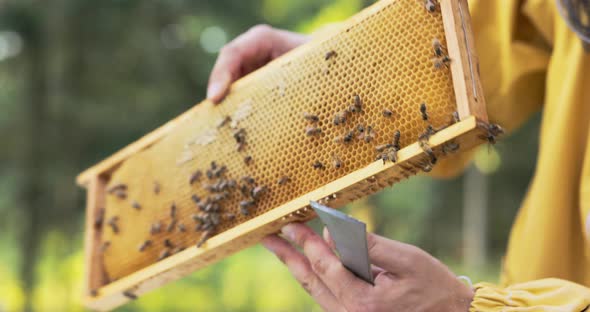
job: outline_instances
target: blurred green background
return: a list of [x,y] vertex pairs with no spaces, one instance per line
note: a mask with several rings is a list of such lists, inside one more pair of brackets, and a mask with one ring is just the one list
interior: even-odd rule
[[[80,300],[83,289],[83,224],[85,192],[74,184],[76,174],[186,110],[204,97],[208,75],[221,46],[253,25],[263,23],[309,34],[326,24],[343,20],[373,2],[364,0],[261,0],[257,1],[113,0],[0,0],[0,311],[83,311]],[[420,246],[452,267],[456,273],[469,275],[475,281],[496,281],[511,224],[532,175],[535,164],[539,119],[538,115],[521,129],[494,147],[481,147],[473,165],[461,176],[451,180],[438,181],[423,177],[416,177],[346,208],[349,213],[367,222],[371,230],[385,236]],[[123,307],[119,311],[300,311],[319,310],[274,256],[257,246],[165,287]]]

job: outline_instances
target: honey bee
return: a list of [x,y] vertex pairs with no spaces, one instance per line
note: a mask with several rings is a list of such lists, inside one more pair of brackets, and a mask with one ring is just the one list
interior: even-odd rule
[[150,234],[154,235],[160,233],[162,228],[162,224],[159,220],[151,225]]
[[184,224],[182,223],[181,223],[177,225],[178,231],[181,232],[186,232],[186,228]]
[[107,250],[111,243],[109,242],[111,241],[106,241],[102,243],[100,248],[100,252],[103,253]]
[[244,157],[244,162],[246,165],[250,165],[252,161],[252,156],[250,155],[248,155]]
[[460,144],[450,141],[443,144],[442,149],[443,154],[447,155],[455,152],[460,149]]
[[201,236],[200,240],[197,242],[196,247],[199,248],[203,245],[212,234],[212,231],[208,230],[209,231],[205,231]]
[[202,175],[202,171],[201,170],[197,170],[192,174],[191,175],[189,179],[189,184],[191,185],[200,180]]
[[278,179],[277,184],[280,185],[284,185],[292,180],[287,176],[282,176],[282,177]]
[[170,240],[169,239],[165,239],[163,243],[166,248],[174,248],[174,246]]
[[104,208],[100,208],[97,213],[96,216],[94,223],[94,228],[96,229],[100,229],[102,226],[104,222],[105,213],[105,209]]
[[431,13],[434,13],[436,10],[436,1],[434,0],[424,0],[424,5],[427,11]]
[[[435,56],[437,57],[441,57],[445,55],[445,53],[442,45],[439,39],[438,38],[434,38],[432,42],[432,44]],[[426,1],[429,2],[428,0]]]
[[349,143],[353,140],[354,136],[354,130],[352,130],[348,132],[344,135],[343,142],[345,143]]
[[170,218],[175,219],[176,217],[177,208],[175,204],[175,202],[173,202],[170,207],[170,214],[169,212]]
[[321,134],[322,131],[320,127],[311,126],[307,126],[305,132],[307,136],[313,136]]
[[172,254],[176,254],[184,250],[186,248],[179,246],[175,248],[171,251]]
[[175,229],[177,221],[176,219],[172,219],[168,225],[166,230],[167,230],[168,233],[174,232],[172,231]]
[[437,160],[437,158],[434,152],[430,146],[427,141],[420,140],[419,143],[421,148],[424,152],[426,154],[430,157],[430,162],[432,165],[436,164]]
[[421,167],[421,168],[424,172],[428,172],[427,173],[432,171],[433,167],[433,165],[432,164],[428,162],[424,162]]
[[215,184],[203,184],[203,188],[209,192],[217,192],[218,190],[218,185],[217,183]]
[[368,126],[364,135],[364,141],[367,143],[369,143],[374,139],[375,135],[374,130],[373,132],[372,126]]
[[158,195],[160,192],[161,187],[159,183],[160,182],[154,181],[154,186],[153,190],[154,194]]
[[132,200],[132,207],[137,210],[141,210],[141,206],[138,202],[134,200],[133,202]]
[[306,112],[303,113],[303,118],[308,121],[315,123],[319,122],[319,117],[316,115],[311,114]]
[[339,144],[343,142],[343,137],[341,136],[336,136],[333,140],[334,143]]
[[333,167],[337,169],[341,168],[342,164],[342,161],[340,159],[336,154],[332,154],[332,159]]
[[[242,151],[244,148],[246,144],[246,132],[244,128],[242,128],[234,132],[233,136],[237,144],[236,147],[237,151]],[[212,170],[215,170],[213,167]]]
[[452,117],[452,121],[453,123],[457,123],[460,122],[460,118],[458,113],[456,110],[454,113],[453,111]]
[[221,180],[214,184],[212,188],[214,192],[222,192],[228,188],[228,184],[227,180]]
[[246,184],[242,184],[240,187],[240,191],[242,195],[247,196],[249,196],[251,188],[251,187]]
[[118,222],[119,218],[118,216],[113,216],[108,220],[108,224],[111,228],[113,233],[116,234],[120,233],[119,232]]
[[419,141],[428,141],[432,135],[433,135],[437,132],[436,131],[432,126],[433,125],[428,125],[425,130],[426,131],[419,136]]
[[349,108],[351,113],[357,113],[362,111],[362,101],[360,96],[358,95],[354,95],[353,100],[354,101],[352,106]]
[[224,165],[224,166],[219,167],[218,169],[214,169],[213,173],[214,177],[219,178],[227,171],[227,166]]
[[160,261],[170,256],[171,254],[169,249],[165,249],[161,251],[157,259],[157,261]]
[[125,292],[124,290],[123,295],[126,297],[131,300],[135,300],[138,299],[137,295],[134,294],[129,290],[126,291]]
[[435,68],[438,69],[442,69],[440,68],[447,67],[448,69],[448,66],[451,61],[450,57],[446,55],[445,56],[438,58],[433,58],[432,60]]
[[383,144],[378,146],[374,149],[379,153],[380,153],[384,152],[387,149],[394,147],[392,144]]
[[498,141],[496,141],[497,136],[502,135],[504,132],[503,128],[497,124],[487,124],[483,122],[478,122],[477,125],[482,128],[487,132],[484,136],[480,136],[480,138],[487,140],[490,144],[494,144]]
[[118,191],[122,191],[126,192],[128,187],[126,186],[128,185],[120,183],[112,186],[107,189],[107,193],[112,194]]
[[192,218],[195,222],[204,223],[206,222],[206,218],[202,216],[197,214],[194,214],[191,216]]
[[438,69],[442,68],[444,66],[448,67],[448,63],[452,62],[451,61],[450,57],[446,54],[445,50],[440,41],[436,38],[434,38],[432,44],[433,48],[435,57],[432,59],[434,63],[435,68]]
[[221,207],[218,203],[212,202],[207,205],[204,210],[206,212],[218,212],[221,208]]
[[325,167],[322,162],[318,161],[316,161],[313,165],[313,167],[314,169],[323,170],[325,169]]
[[325,55],[325,57],[324,57],[326,61],[333,57],[337,56],[337,53],[335,51],[331,50],[332,51],[328,51]]
[[423,121],[428,121],[429,117],[428,118],[427,108],[425,103],[421,103],[420,108],[421,116]]
[[241,180],[246,183],[251,185],[255,184],[255,179],[250,176],[243,176]]
[[197,205],[199,209],[199,210],[204,211],[205,211],[206,207],[211,203],[209,198],[208,198],[204,201],[202,201],[197,204]]
[[217,125],[217,128],[221,128],[227,124],[227,123],[231,122],[231,117],[229,116],[225,116],[224,118],[223,116],[223,120],[222,118]]
[[391,148],[388,152],[387,155],[387,159],[393,162],[394,163],[396,163],[398,159],[397,156],[397,152],[399,151],[395,148]]
[[384,117],[388,118],[392,117],[393,113],[390,109],[384,109],[382,113]]
[[256,200],[263,194],[267,191],[267,187],[265,186],[257,186],[252,190],[251,194],[252,198]]
[[[239,129],[233,133],[233,136],[236,141],[236,143],[245,143],[246,136],[246,132],[244,128],[241,128]],[[216,168],[211,168],[214,169]]]
[[222,193],[213,195],[210,199],[211,203],[217,203],[229,197],[229,193],[228,192],[224,192]]
[[211,230],[213,227],[212,223],[208,220],[210,219],[206,219],[206,222],[199,224],[195,229],[195,231],[204,231]]
[[209,215],[210,221],[213,226],[216,226],[220,224],[220,217],[219,213],[213,213]]
[[364,125],[360,124],[358,126],[357,124],[357,129],[356,129],[358,133],[364,133],[365,129]]
[[192,199],[194,203],[199,204],[201,202],[201,198],[195,194],[194,193],[191,197],[191,199]]
[[348,115],[348,112],[346,111],[340,111],[342,112],[337,112],[334,116],[333,120],[333,124],[336,126],[340,125],[345,123]]
[[239,203],[240,210],[241,214],[246,216],[249,215],[249,209],[255,205],[255,201],[251,199],[247,200],[244,200]]
[[147,247],[151,246],[152,242],[152,241],[148,239],[149,240],[145,240],[140,246],[139,244],[138,251],[140,252],[144,252]]
[[400,144],[401,132],[398,130],[395,131],[394,136],[392,144],[394,149],[400,150]]
[[127,194],[125,190],[120,189],[113,191],[113,195],[117,197],[118,198],[123,200],[127,198]]
[[236,217],[234,213],[225,213],[223,216],[224,219],[229,221],[233,221],[235,218]]

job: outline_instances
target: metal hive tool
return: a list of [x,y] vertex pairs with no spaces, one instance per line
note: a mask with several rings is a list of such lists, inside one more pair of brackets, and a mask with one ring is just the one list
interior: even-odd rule
[[[400,180],[436,165],[436,159],[483,142],[489,137],[486,111],[479,80],[467,6],[465,0],[442,0],[431,9],[418,0],[382,0],[340,25],[338,29],[291,52],[235,83],[229,95],[220,106],[204,101],[187,112],[81,174],[77,182],[88,188],[86,233],[88,294],[85,301],[89,307],[101,310],[111,309],[146,292],[256,243],[265,235],[275,232],[287,222],[309,220],[315,216],[307,206],[310,200],[320,200],[338,206],[375,192]],[[398,149],[396,162],[378,160],[377,146],[390,144],[387,150]],[[400,134],[398,144],[393,143],[396,131]],[[432,42],[436,39],[440,42],[440,49]],[[346,111],[345,122],[339,118]]]

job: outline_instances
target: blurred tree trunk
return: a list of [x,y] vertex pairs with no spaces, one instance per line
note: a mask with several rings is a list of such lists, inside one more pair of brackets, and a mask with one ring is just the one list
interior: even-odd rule
[[487,177],[480,172],[473,164],[466,172],[464,176],[463,217],[463,255],[465,265],[469,268],[480,268],[486,264],[487,258],[487,220],[486,220],[488,204],[488,184]]
[[24,141],[22,147],[23,174],[21,189],[21,196],[24,213],[24,219],[22,225],[22,248],[21,277],[26,298],[24,307],[25,311],[32,311],[32,294],[35,283],[35,269],[39,252],[40,239],[43,228],[42,210],[47,207],[43,193],[43,186],[45,170],[44,154],[45,150],[44,137],[47,94],[47,66],[45,37],[42,33],[44,21],[43,14],[35,15],[30,14],[28,21],[28,32],[23,34],[25,44],[24,55],[27,80],[24,86],[24,123],[22,127]]

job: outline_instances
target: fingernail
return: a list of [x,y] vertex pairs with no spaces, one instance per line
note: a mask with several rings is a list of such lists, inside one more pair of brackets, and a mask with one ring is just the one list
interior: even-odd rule
[[214,82],[210,85],[209,86],[207,92],[207,98],[210,99],[218,98],[223,89],[223,84],[219,82]]
[[288,224],[283,227],[282,227],[281,231],[289,240],[294,241],[295,237],[295,225],[291,224]]

